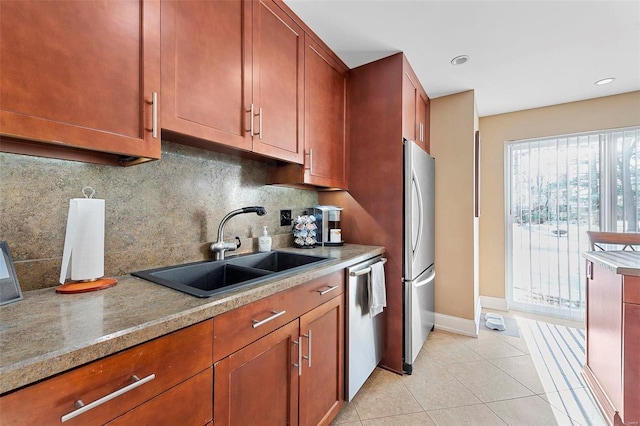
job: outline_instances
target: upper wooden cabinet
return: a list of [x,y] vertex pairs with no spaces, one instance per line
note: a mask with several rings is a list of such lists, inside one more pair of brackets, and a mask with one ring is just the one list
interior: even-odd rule
[[306,40],[305,65],[305,137],[304,142],[307,158],[305,164],[305,183],[331,187],[347,188],[347,179],[346,100],[348,71],[334,56],[320,45],[307,36]]
[[162,125],[167,137],[207,148],[211,142],[249,151],[282,160],[303,163],[302,138],[304,33],[296,23],[271,0],[248,0],[201,2],[187,2],[168,0],[162,2]]
[[428,152],[430,148],[428,127],[429,121],[429,100],[417,77],[405,57],[403,61],[402,103],[403,117],[403,136],[408,139],[412,140]]
[[247,106],[249,111],[254,110],[251,119],[253,134],[253,151],[262,154],[287,161],[302,163],[303,157],[302,138],[304,87],[304,33],[298,24],[275,3],[269,0],[258,0],[253,3],[253,27],[252,31],[253,45],[253,103]]
[[330,51],[307,34],[305,40],[304,106],[304,145],[305,157],[303,166],[293,165],[283,165],[270,169],[270,182],[280,184],[304,184],[345,189],[348,187],[347,105],[348,68]]
[[[171,1],[162,1],[162,111],[161,116],[163,129],[208,141],[212,141],[251,151],[251,136],[248,130],[249,116],[244,113],[245,105],[251,104],[251,67],[250,44],[250,25],[245,25],[244,15],[251,16],[251,2],[233,1]],[[244,54],[246,48],[250,54]]]
[[2,1],[0,23],[0,115],[1,151],[115,164],[129,164],[137,162],[139,158],[160,158],[160,132],[157,118],[158,104],[153,102],[160,92],[160,5],[158,0],[87,1]]

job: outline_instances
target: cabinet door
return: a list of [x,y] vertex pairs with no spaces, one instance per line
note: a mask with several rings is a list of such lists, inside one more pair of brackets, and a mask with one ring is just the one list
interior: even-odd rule
[[303,337],[302,341],[303,357],[303,370],[300,379],[300,425],[308,425],[327,424],[336,416],[342,405],[344,390],[344,311],[343,298],[339,296],[306,314],[300,318],[300,332]]
[[254,152],[283,160],[302,164],[303,157],[302,149],[304,57],[304,33],[296,23],[271,0],[256,0],[253,4],[253,104],[254,111],[253,124],[254,131],[253,144]]
[[305,183],[329,187],[347,188],[347,156],[346,105],[347,73],[337,61],[317,43],[307,36],[306,40],[305,63],[305,136],[304,140],[305,152]]
[[298,321],[295,320],[218,362],[214,366],[214,422],[217,426],[224,425],[294,425],[298,423],[298,331]]
[[133,156],[160,158],[160,134],[157,124],[153,132],[153,111],[159,104],[152,105],[153,93],[160,93],[160,6],[158,0],[123,0],[61,1],[52,2],[32,1],[3,1],[0,19],[0,133],[19,139],[28,139],[56,145]]
[[403,70],[402,97],[402,133],[404,137],[417,143],[420,144],[418,136],[418,124],[416,118],[417,99],[419,90],[417,83],[409,73],[408,71]]
[[430,152],[430,146],[429,133],[430,129],[429,124],[429,102],[428,98],[424,92],[418,90],[416,108],[417,136],[418,144],[424,148],[426,152]]
[[162,2],[162,128],[170,131],[247,150],[251,150],[251,136],[248,131],[249,114],[245,112],[245,105],[251,104],[251,56],[244,51],[250,52],[250,26],[245,26],[243,14],[251,14],[251,2],[238,0],[230,1],[183,1],[167,0]]
[[[638,403],[638,385],[640,382],[640,304],[624,303],[624,340],[623,344],[624,348],[623,375],[623,405],[620,410],[620,416],[624,424],[638,424],[640,421],[640,406]],[[637,277],[631,277],[637,280]]]
[[606,394],[608,399],[618,411],[622,405],[622,322],[623,318],[622,287],[622,281],[621,276],[599,264],[593,262],[592,269],[592,278],[587,280],[586,357],[586,363],[597,380],[601,388]]

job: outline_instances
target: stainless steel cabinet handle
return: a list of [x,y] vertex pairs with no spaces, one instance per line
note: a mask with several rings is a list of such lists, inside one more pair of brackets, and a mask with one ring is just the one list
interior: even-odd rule
[[158,135],[158,93],[153,91],[152,96],[152,137],[156,139],[157,139]]
[[301,376],[302,374],[302,346],[301,337],[299,337],[297,341],[293,341],[293,344],[298,346],[298,362],[292,365],[298,369],[298,375]]
[[252,320],[252,328],[256,328],[286,313],[286,310],[284,310],[279,312],[275,311],[271,311],[273,315],[260,321],[255,319]]
[[306,359],[307,359],[309,368],[311,367],[312,349],[312,334],[311,330],[308,330],[308,334],[303,334],[302,337],[304,337],[308,339],[308,356],[304,356],[301,358]]
[[419,125],[419,135],[420,141],[424,142],[424,126],[422,122],[420,122]]
[[258,115],[259,117],[259,126],[258,135],[260,140],[262,140],[263,124],[262,125],[263,121],[262,109],[260,106]]
[[309,151],[309,172],[312,173],[313,173],[313,148],[310,148]]
[[93,402],[86,405],[80,400],[76,401],[76,405],[77,409],[61,417],[61,422],[65,422],[79,415],[105,403],[146,383],[156,378],[154,373],[142,379],[140,379],[135,375],[131,377],[132,383]]
[[253,102],[250,106],[250,109],[247,111],[250,115],[250,125],[248,130],[250,134],[250,136],[254,136],[254,105]]
[[336,286],[332,286],[325,290],[316,290],[318,291],[320,295],[324,295],[330,292],[339,288],[339,285],[334,285]]
[[309,157],[309,160],[307,164],[305,159],[305,165],[304,169],[310,171],[311,169],[311,165],[312,165],[311,161],[312,157],[312,149],[310,149],[309,152],[304,154],[304,155]]

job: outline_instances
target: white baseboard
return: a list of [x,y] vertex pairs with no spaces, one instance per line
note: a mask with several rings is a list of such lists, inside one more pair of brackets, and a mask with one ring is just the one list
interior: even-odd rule
[[508,311],[508,306],[507,302],[505,298],[499,298],[487,296],[480,296],[481,307],[484,308],[493,310]]
[[478,325],[479,323],[473,320],[456,317],[438,313],[435,313],[435,327],[438,329],[472,337],[478,337]]

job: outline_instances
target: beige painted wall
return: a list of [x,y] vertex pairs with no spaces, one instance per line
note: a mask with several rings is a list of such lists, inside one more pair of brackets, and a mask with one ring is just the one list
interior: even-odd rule
[[467,319],[475,320],[475,303],[477,296],[475,289],[474,270],[474,238],[475,232],[473,194],[473,170],[474,124],[477,120],[474,90],[431,100],[431,153],[436,159],[436,207],[435,218],[436,234],[435,239],[436,261],[436,313]]
[[507,141],[566,134],[640,125],[640,91],[559,105],[479,118],[482,140],[481,187],[482,207],[480,223],[480,295],[505,299],[505,241],[504,188],[504,146]]

